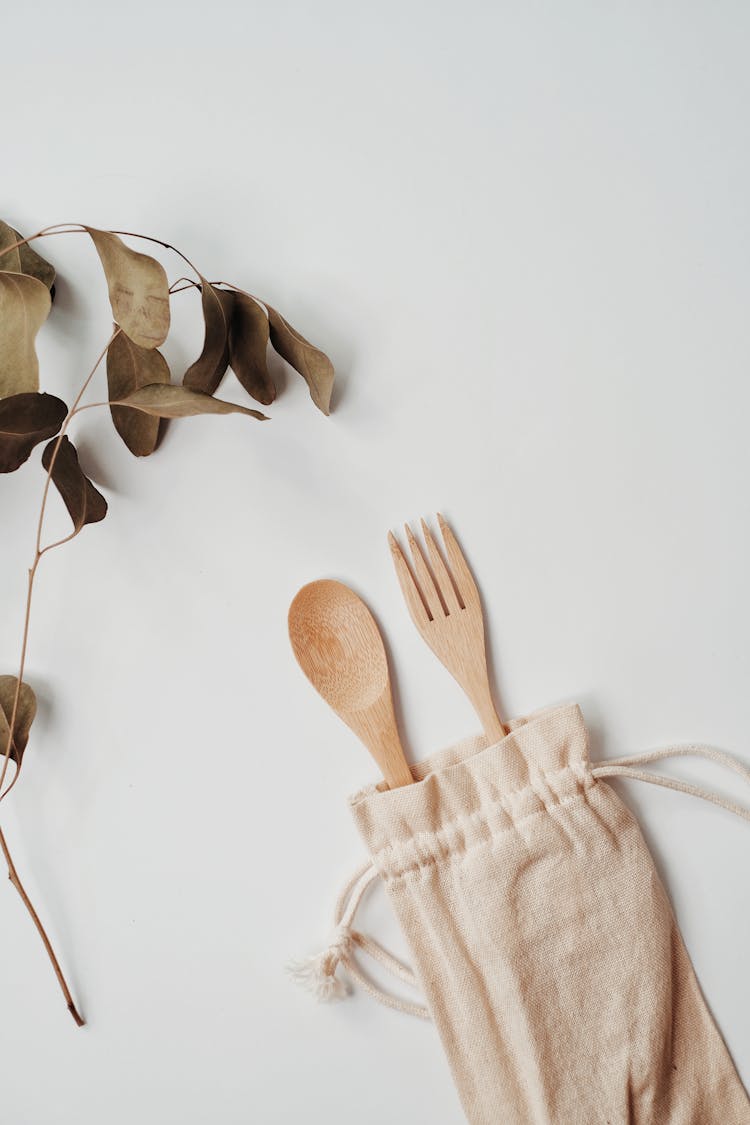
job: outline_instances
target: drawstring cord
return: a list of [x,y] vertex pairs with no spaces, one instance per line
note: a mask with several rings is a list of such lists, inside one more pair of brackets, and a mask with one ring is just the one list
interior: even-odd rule
[[354,947],[368,955],[394,976],[412,988],[420,987],[414,973],[373,939],[353,929],[352,924],[364,894],[379,876],[373,864],[367,860],[350,878],[338,898],[334,912],[334,931],[329,945],[321,952],[307,959],[291,962],[287,967],[291,978],[308,989],[321,1003],[343,999],[349,992],[348,983],[336,973],[339,966],[371,996],[387,1007],[428,1020],[431,1016],[424,1005],[401,999],[386,992],[373,982],[361,969],[354,956]]
[[[353,929],[353,921],[364,895],[379,876],[372,861],[367,861],[354,872],[340,894],[334,910],[334,929],[330,943],[323,951],[309,958],[289,963],[288,970],[292,979],[308,989],[322,1003],[346,998],[350,990],[347,981],[336,972],[339,966],[370,995],[380,1003],[394,1010],[429,1020],[431,1016],[426,1006],[393,996],[369,979],[359,966],[354,956],[354,948],[368,955],[394,976],[412,988],[420,987],[414,973],[373,939]],[[750,821],[750,808],[738,804],[702,787],[643,770],[637,766],[671,758],[695,756],[723,765],[742,778],[750,785],[750,769],[733,756],[700,744],[688,744],[663,748],[636,755],[612,759],[591,767],[591,774],[596,779],[617,776],[638,780],[701,798]]]
[[750,821],[750,809],[718,795],[702,787],[636,768],[637,764],[661,761],[669,758],[695,756],[721,764],[735,773],[750,784],[750,769],[731,755],[702,745],[689,744],[682,746],[672,746],[628,757],[613,759],[592,767],[591,772],[594,777],[622,776],[667,788],[703,799]]

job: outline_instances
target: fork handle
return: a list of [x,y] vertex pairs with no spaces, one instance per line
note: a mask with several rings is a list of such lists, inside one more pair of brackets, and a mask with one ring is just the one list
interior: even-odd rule
[[509,733],[499,717],[492,699],[489,683],[486,674],[483,680],[465,683],[461,685],[475,710],[479,718],[486,736],[491,744],[499,741]]
[[480,716],[485,734],[491,744],[502,740],[508,733],[507,729],[500,719],[491,703],[485,715],[480,714]]

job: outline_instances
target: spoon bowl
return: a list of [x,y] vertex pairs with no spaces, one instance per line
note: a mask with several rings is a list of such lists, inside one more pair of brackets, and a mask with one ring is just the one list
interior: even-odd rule
[[320,580],[307,585],[298,592],[289,610],[289,635],[295,655],[303,671],[329,705],[336,711],[357,712],[371,705],[382,693],[388,682],[388,668],[383,642],[376,623],[365,603],[345,584],[332,580]]

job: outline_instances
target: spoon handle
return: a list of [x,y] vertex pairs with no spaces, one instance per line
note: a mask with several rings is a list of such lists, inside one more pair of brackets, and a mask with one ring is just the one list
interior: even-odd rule
[[396,788],[413,783],[414,779],[404,754],[399,736],[389,688],[387,689],[375,704],[362,711],[341,716],[365,745],[378,765],[389,788]]

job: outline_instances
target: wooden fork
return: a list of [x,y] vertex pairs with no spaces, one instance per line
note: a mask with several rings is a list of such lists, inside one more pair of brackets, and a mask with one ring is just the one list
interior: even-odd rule
[[493,702],[487,667],[483,616],[478,589],[457,541],[443,517],[438,513],[438,520],[448,561],[448,566],[423,519],[421,524],[431,566],[427,562],[408,524],[405,529],[412,557],[413,573],[392,532],[388,538],[397,576],[412,619],[423,639],[463,689],[473,706],[491,743],[500,740],[507,732],[498,715]]

